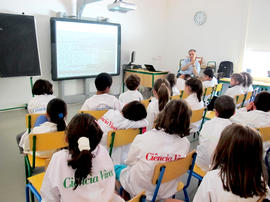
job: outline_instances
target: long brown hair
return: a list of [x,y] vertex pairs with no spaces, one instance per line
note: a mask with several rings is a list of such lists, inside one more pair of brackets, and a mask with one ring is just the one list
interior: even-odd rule
[[185,137],[185,136],[189,135],[189,128],[190,124],[191,110],[185,100],[171,100],[165,107],[158,115],[157,119],[155,121],[155,128],[158,130],[164,129],[165,132],[171,134],[177,135],[181,137]]
[[185,85],[190,87],[190,89],[192,93],[196,93],[197,97],[200,103],[202,99],[202,95],[203,91],[202,83],[199,79],[195,78],[191,78],[187,80],[186,79]]
[[263,160],[263,149],[262,140],[258,132],[251,128],[237,124],[233,124],[228,126],[224,129],[222,133],[214,154],[213,159],[213,169],[220,169],[220,175],[222,182],[224,190],[229,191],[238,196],[245,198],[256,196],[264,196],[267,191],[267,175],[265,167]]
[[[92,173],[92,160],[94,156],[91,152],[95,149],[100,142],[102,137],[103,132],[102,131],[96,122],[95,118],[88,114],[76,114],[72,119],[69,124],[67,128],[67,138],[69,145],[69,153],[71,154],[71,158],[68,162],[68,166],[71,166],[75,171],[74,177],[75,179],[75,185],[74,190],[80,185],[81,185],[83,181],[87,176],[87,175]],[[78,139],[81,137],[88,137],[90,144],[90,151],[86,150],[80,151],[78,147]]]
[[161,111],[165,106],[168,102],[170,97],[170,86],[169,82],[165,79],[163,79],[159,78],[161,79],[157,79],[154,84],[154,89],[157,93],[158,97],[159,111]]

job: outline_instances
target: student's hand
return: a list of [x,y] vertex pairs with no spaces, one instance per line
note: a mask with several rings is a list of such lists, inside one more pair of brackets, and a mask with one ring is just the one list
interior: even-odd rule
[[255,107],[254,102],[250,102],[246,107],[247,111],[251,111],[255,109]]

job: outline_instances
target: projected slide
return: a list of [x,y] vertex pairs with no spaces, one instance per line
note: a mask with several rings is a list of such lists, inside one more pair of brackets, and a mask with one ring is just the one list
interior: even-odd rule
[[55,24],[55,42],[56,48],[55,52],[56,64],[55,71],[51,71],[57,74],[52,76],[54,80],[76,78],[85,78],[95,76],[101,72],[106,72],[113,75],[119,74],[120,44],[119,38],[120,31],[119,26],[115,26],[118,24],[103,24],[87,23],[79,21],[78,22],[56,21]]

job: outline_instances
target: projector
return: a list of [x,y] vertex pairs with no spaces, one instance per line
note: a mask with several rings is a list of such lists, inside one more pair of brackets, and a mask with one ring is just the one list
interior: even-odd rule
[[136,10],[136,5],[132,3],[123,2],[122,0],[117,0],[119,1],[116,1],[112,4],[110,4],[107,6],[109,11],[116,12],[125,13],[132,10]]

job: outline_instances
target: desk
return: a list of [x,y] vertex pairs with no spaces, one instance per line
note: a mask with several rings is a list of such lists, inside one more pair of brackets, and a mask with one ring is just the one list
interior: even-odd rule
[[[268,82],[258,81],[254,79],[253,83],[252,85],[254,89],[259,88],[260,91],[270,91],[270,82]],[[229,84],[230,82],[230,78],[223,78],[219,80],[219,83]]]
[[168,73],[169,72],[161,72],[163,71],[157,72],[151,72],[147,70],[143,69],[124,69],[123,72],[123,86],[122,90],[124,93],[124,87],[126,78],[130,75],[133,74],[135,74],[140,77],[141,80],[140,83],[141,86],[153,88],[154,84],[155,81],[160,78],[165,78]]

